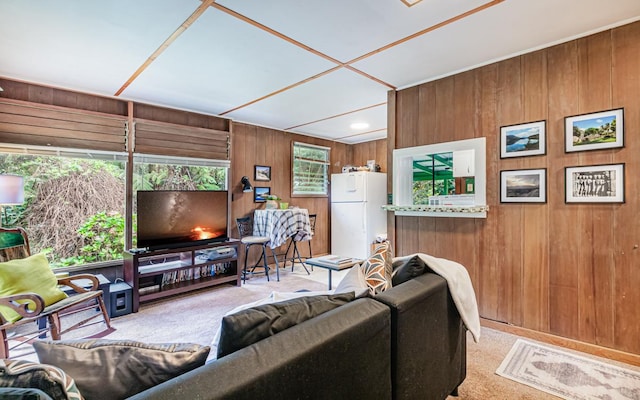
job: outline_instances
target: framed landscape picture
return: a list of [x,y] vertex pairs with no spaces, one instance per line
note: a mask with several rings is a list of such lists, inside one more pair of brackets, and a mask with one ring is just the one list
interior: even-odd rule
[[270,181],[271,179],[271,168],[272,167],[268,166],[255,165],[254,180],[257,181]]
[[624,164],[611,164],[609,165],[600,165],[576,167],[565,167],[565,203],[624,203]]
[[266,196],[270,195],[270,187],[254,187],[254,202],[257,203],[266,202]]
[[623,108],[612,110],[567,117],[565,119],[565,152],[571,152],[624,147],[624,131]]
[[500,128],[500,157],[503,158],[528,156],[537,155],[544,155],[546,152],[546,121],[542,120],[523,124],[504,126]]
[[500,171],[501,185],[500,189],[501,197],[501,203],[546,203],[546,169],[513,170]]

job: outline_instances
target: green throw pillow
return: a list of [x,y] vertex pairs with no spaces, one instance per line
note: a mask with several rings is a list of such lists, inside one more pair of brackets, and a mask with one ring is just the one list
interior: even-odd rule
[[[22,259],[18,259],[0,263],[0,296],[7,296],[26,293],[35,293],[41,296],[44,300],[46,306],[53,304],[67,297],[65,293],[58,288],[57,279],[50,267],[46,258],[43,254],[38,254]],[[4,306],[0,306],[0,313],[10,322],[15,322],[22,318],[19,314],[9,308]]]

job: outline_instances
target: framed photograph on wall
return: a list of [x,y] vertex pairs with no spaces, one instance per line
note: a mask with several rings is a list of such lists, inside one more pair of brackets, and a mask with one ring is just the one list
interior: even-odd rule
[[538,121],[521,124],[500,127],[500,158],[521,157],[525,156],[542,155],[546,154],[546,120]]
[[565,203],[624,203],[624,163],[620,164],[599,165],[576,167],[565,167]]
[[567,117],[565,119],[565,152],[571,152],[624,147],[624,131],[623,108],[612,110]]
[[501,184],[500,188],[501,198],[501,203],[546,203],[546,168],[541,169],[513,170],[500,171],[500,178]]
[[255,165],[254,180],[257,181],[270,181],[271,179],[271,168],[272,167],[268,166]]
[[270,187],[254,187],[254,202],[257,203],[266,202],[266,197],[271,194],[270,193]]

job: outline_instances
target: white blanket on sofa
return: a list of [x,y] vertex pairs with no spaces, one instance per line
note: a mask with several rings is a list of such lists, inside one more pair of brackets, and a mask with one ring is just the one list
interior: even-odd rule
[[394,258],[393,261],[400,261],[409,259],[417,255],[422,259],[429,268],[446,280],[453,300],[457,308],[462,320],[467,328],[471,333],[476,343],[479,341],[481,332],[479,313],[474,289],[469,274],[465,267],[458,263],[451,260],[435,257],[422,253],[416,253],[406,256]]

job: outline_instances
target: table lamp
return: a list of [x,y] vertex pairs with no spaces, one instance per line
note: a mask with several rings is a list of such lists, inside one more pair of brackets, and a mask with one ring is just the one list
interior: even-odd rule
[[3,218],[0,220],[0,226],[2,225],[2,219],[5,219],[6,215],[5,216],[4,206],[19,205],[24,202],[24,181],[22,176],[12,175],[4,174],[6,175],[0,175],[0,209]]

